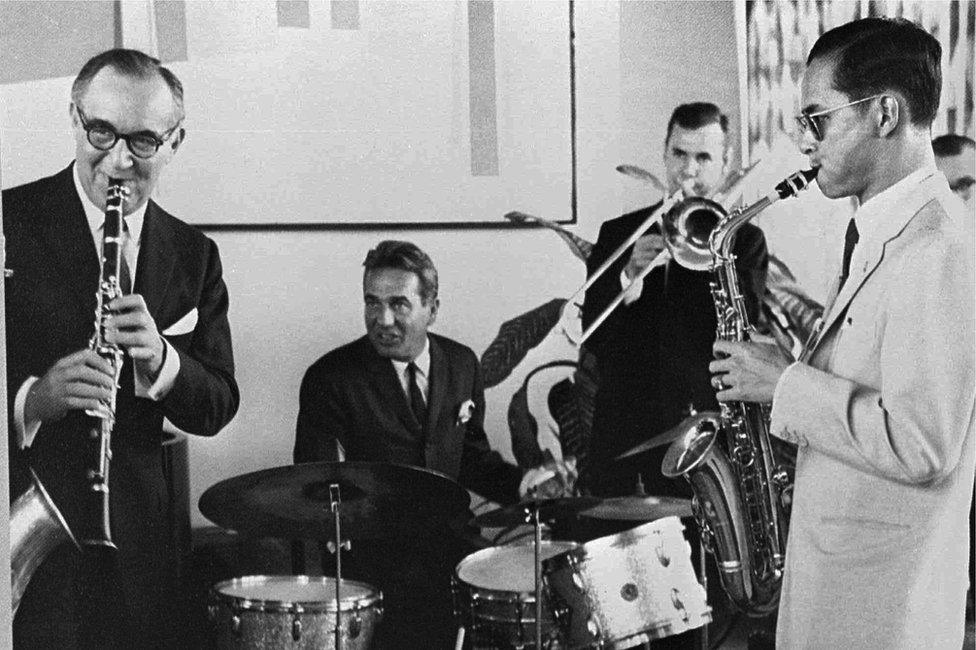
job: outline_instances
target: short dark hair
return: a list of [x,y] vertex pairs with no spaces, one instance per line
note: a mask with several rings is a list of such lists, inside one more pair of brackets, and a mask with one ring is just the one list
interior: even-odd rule
[[835,89],[845,94],[853,101],[891,90],[899,91],[906,99],[911,124],[927,126],[933,122],[938,108],[942,85],[941,66],[942,49],[937,39],[913,22],[902,18],[871,17],[850,22],[825,32],[812,47],[807,60],[808,67],[815,59],[834,58],[836,62],[833,83]]
[[695,102],[680,105],[674,110],[668,122],[665,143],[669,140],[675,125],[685,129],[698,129],[712,123],[719,124],[724,134],[728,134],[728,119],[715,104],[707,102]]
[[104,68],[110,67],[122,75],[147,80],[159,75],[171,91],[179,119],[183,119],[184,115],[183,101],[184,93],[182,84],[173,72],[161,65],[159,60],[138,50],[117,48],[105,51],[89,59],[83,66],[72,84],[71,95],[72,102],[77,106],[93,78]]
[[385,240],[369,251],[363,263],[366,273],[374,270],[391,268],[414,273],[418,276],[420,284],[420,295],[425,305],[438,297],[438,276],[437,271],[430,257],[416,245],[410,242],[391,240]]
[[976,141],[966,136],[958,134],[947,134],[936,137],[932,142],[933,150],[936,156],[940,157],[955,156],[961,154],[966,147],[976,148]]

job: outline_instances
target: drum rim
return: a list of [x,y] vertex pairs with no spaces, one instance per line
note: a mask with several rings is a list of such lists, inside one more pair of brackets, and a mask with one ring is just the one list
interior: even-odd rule
[[[231,578],[217,583],[211,588],[212,596],[219,600],[228,603],[231,607],[242,610],[265,612],[337,612],[334,597],[327,600],[300,600],[290,601],[258,598],[226,594],[220,591],[229,587],[238,588],[268,584],[274,581],[280,581],[298,584],[322,584],[335,579],[327,576],[289,575],[249,575]],[[341,611],[354,611],[371,607],[382,602],[382,592],[368,583],[342,578],[342,586],[348,585],[362,588],[369,592],[366,596],[350,598],[343,597],[341,604]]]

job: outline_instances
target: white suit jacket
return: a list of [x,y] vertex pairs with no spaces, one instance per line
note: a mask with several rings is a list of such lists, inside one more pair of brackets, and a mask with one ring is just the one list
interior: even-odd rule
[[944,648],[958,650],[962,645],[969,550],[968,517],[974,482],[974,416],[976,385],[974,370],[974,258],[971,229],[948,189],[944,176],[933,169],[912,174],[872,233],[859,247],[848,280],[827,311],[818,336],[803,359],[789,367],[777,384],[772,413],[772,434],[800,445],[777,635],[778,648]]

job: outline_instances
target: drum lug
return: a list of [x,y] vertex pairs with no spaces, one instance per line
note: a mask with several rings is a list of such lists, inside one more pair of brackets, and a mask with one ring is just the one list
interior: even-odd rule
[[348,630],[348,635],[350,639],[354,639],[358,637],[362,630],[362,619],[357,613],[349,617]]
[[233,635],[239,637],[242,635],[241,628],[242,621],[241,616],[236,612],[231,619],[231,631]]
[[301,639],[302,633],[302,623],[300,619],[300,616],[296,614],[293,619],[292,624],[292,628],[291,633],[293,640],[297,642]]
[[208,618],[211,623],[212,623],[217,621],[219,614],[219,607],[216,603],[212,603],[207,606]]

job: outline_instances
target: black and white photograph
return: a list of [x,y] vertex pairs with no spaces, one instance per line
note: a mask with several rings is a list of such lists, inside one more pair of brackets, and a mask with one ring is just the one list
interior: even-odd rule
[[976,0],[0,0],[0,195],[3,363],[8,453],[0,458],[2,565],[10,565],[10,584],[0,584],[0,647],[21,650],[834,650],[975,650],[976,344]]

